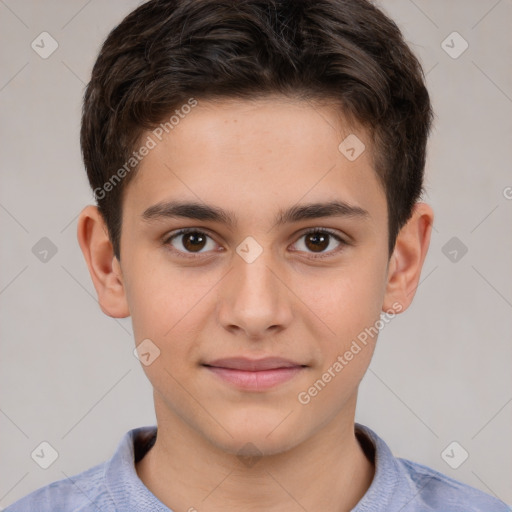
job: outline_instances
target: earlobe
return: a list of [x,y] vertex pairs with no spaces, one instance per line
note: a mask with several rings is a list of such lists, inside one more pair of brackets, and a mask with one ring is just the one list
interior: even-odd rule
[[401,304],[400,312],[405,311],[413,300],[420,278],[423,265],[429,246],[434,214],[432,209],[427,203],[416,203],[411,217],[407,223],[403,226],[398,235],[395,246],[389,265],[386,290],[382,308],[382,311],[397,310],[396,303]]
[[120,265],[115,256],[105,223],[102,216],[97,207],[90,205],[82,210],[79,217],[77,231],[77,238],[88,267],[98,298],[98,302],[102,310],[106,315],[116,318],[122,318],[130,316]]

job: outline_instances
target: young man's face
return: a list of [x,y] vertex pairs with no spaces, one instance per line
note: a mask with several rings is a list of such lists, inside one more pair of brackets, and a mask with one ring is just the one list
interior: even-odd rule
[[[160,141],[150,132],[146,133],[159,143],[142,160],[137,176],[126,189],[123,207],[120,268],[115,260],[126,306],[132,317],[136,346],[145,340],[145,359],[154,359],[156,345],[161,354],[144,369],[153,386],[159,425],[177,425],[229,453],[237,453],[248,441],[264,454],[281,452],[311,438],[329,425],[352,426],[358,385],[369,364],[377,336],[352,344],[366,330],[379,325],[380,313],[394,307],[404,311],[409,302],[396,300],[388,281],[397,266],[393,258],[388,269],[387,199],[370,161],[370,142],[363,131],[346,129],[334,109],[274,97],[256,102],[240,101],[200,102]],[[194,203],[218,213],[215,219],[170,216],[172,203]],[[309,204],[342,203],[355,210],[349,215],[341,207],[334,213],[299,218],[293,215]],[[340,143],[353,132],[367,148],[354,160],[361,148],[339,150]],[[184,227],[191,230],[190,234],[171,236]],[[196,210],[183,208],[183,215]]]

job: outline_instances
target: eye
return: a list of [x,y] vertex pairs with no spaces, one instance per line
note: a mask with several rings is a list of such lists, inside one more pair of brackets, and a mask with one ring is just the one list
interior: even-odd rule
[[[316,228],[303,233],[299,240],[304,238],[305,240],[302,244],[302,246],[306,248],[306,252],[310,251],[319,255],[314,255],[313,258],[320,258],[332,256],[332,253],[338,253],[341,247],[349,244],[339,236],[330,230],[323,228]],[[327,251],[324,250],[331,246],[332,239],[338,242],[338,249]],[[296,242],[297,245],[301,246],[300,242]],[[304,250],[299,248],[298,250]]]
[[[193,228],[185,228],[170,234],[162,243],[179,256],[195,258],[198,255],[214,250],[217,245],[209,235],[203,231]],[[300,248],[295,250],[312,253],[314,258],[323,258],[339,252],[343,246],[348,245],[341,237],[334,232],[325,228],[315,228],[303,233],[298,240],[305,239],[302,245],[305,249]],[[326,251],[332,244],[333,238],[338,244],[338,250],[336,248]],[[295,244],[300,246],[302,243],[296,242]]]
[[[186,229],[182,229],[172,234],[165,239],[163,243],[167,246],[170,246],[175,253],[181,256],[188,257],[194,257],[195,254],[199,254],[215,249],[216,244],[209,235],[202,231],[191,228]],[[212,243],[207,243],[209,239]]]

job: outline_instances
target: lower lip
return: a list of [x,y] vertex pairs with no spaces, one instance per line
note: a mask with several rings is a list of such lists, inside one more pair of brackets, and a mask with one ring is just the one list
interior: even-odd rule
[[290,380],[301,371],[305,368],[298,366],[258,371],[248,371],[206,366],[204,367],[209,370],[223,380],[243,389],[254,391],[261,391],[269,389]]

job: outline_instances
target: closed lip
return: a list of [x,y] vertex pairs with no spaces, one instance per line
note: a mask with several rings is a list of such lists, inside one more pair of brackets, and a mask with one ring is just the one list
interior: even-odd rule
[[283,368],[303,367],[308,366],[284,358],[276,357],[268,357],[257,359],[253,359],[245,357],[231,357],[219,359],[203,364],[205,366],[229,369],[244,371],[262,371]]

